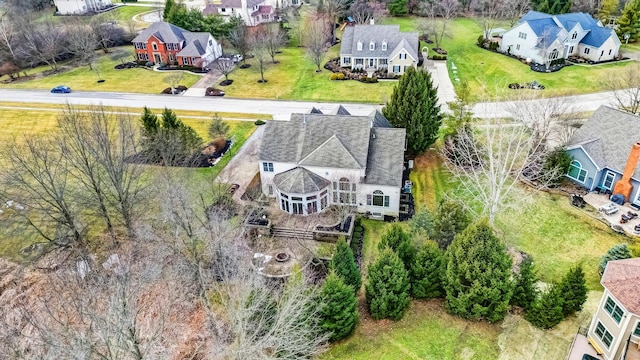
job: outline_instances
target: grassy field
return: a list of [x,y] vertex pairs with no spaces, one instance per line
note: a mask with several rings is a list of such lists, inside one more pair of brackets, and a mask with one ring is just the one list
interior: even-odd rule
[[[455,86],[464,81],[468,81],[473,95],[478,99],[491,98],[489,99],[503,98],[509,95],[507,85],[514,82],[521,83],[536,80],[547,87],[541,94],[548,97],[605,91],[601,82],[633,62],[625,62],[592,67],[584,66],[570,66],[554,73],[538,73],[533,71],[526,65],[516,60],[503,55],[479,48],[475,43],[478,37],[482,32],[478,25],[471,19],[459,18],[452,22],[450,32],[453,36],[444,39],[442,47],[448,51],[448,65],[451,78]],[[401,31],[415,31],[417,18],[388,18],[385,23],[400,25]],[[452,69],[452,63],[457,68],[454,73]]]
[[[325,101],[337,102],[341,101],[352,102],[384,103],[389,98],[396,81],[381,82],[374,84],[367,84],[356,81],[329,81],[330,72],[324,69],[320,73],[315,72],[316,66],[306,56],[303,48],[293,47],[288,47],[283,49],[276,57],[278,64],[267,63],[264,77],[269,81],[265,84],[256,83],[260,78],[260,71],[255,59],[248,59],[247,62],[253,66],[247,69],[237,69],[230,75],[230,79],[234,80],[233,84],[224,88],[228,96],[243,98],[268,98],[298,100]],[[328,53],[323,64],[330,58],[338,55],[339,45],[335,45]]]
[[107,17],[110,17],[120,22],[124,22],[127,21],[132,20],[134,16],[139,14],[156,10],[162,11],[162,7],[144,6],[146,7],[136,6],[121,6],[115,9],[108,13]]
[[[159,94],[169,86],[163,79],[170,73],[164,72],[156,72],[142,68],[115,70],[114,66],[120,63],[120,60],[111,60],[110,55],[117,52],[124,52],[131,56],[124,61],[133,61],[133,49],[130,45],[112,49],[108,55],[98,51],[99,56],[93,71],[87,66],[78,65],[72,62],[61,64],[62,72],[44,77],[40,74],[49,67],[40,67],[27,72],[36,78],[32,80],[0,85],[0,87],[7,88],[30,89],[49,89],[61,84],[69,86],[74,90],[83,91],[89,91],[126,92]],[[195,83],[201,77],[186,72],[181,84],[188,87]],[[96,83],[100,79],[105,79],[104,83]]]

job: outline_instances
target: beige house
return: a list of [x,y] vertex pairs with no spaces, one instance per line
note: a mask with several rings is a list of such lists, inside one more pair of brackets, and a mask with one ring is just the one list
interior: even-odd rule
[[601,281],[605,289],[598,308],[594,315],[587,334],[589,342],[605,360],[635,360],[640,359],[640,351],[639,347],[640,337],[640,257],[622,260],[610,261],[607,265]]
[[377,70],[386,69],[391,73],[402,75],[410,67],[416,68],[419,61],[419,40],[417,32],[400,32],[399,25],[357,25],[345,27],[341,41],[340,58],[340,66],[355,69],[362,69],[371,73]]

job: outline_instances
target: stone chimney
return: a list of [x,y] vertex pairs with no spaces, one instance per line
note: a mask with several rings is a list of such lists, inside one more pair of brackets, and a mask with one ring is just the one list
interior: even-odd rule
[[622,178],[616,183],[614,187],[613,194],[620,194],[625,197],[625,201],[629,201],[633,186],[631,182],[631,178],[633,175],[637,166],[638,161],[640,157],[640,142],[638,142],[633,145],[626,164],[623,174]]
[[370,21],[370,25],[375,25],[375,21],[374,18],[371,18]]

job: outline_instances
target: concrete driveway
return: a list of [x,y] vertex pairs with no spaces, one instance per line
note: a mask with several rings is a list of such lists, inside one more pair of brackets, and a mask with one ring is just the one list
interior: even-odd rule
[[259,171],[257,155],[260,148],[264,132],[265,126],[258,126],[252,135],[247,140],[239,151],[221,172],[217,177],[215,181],[222,183],[239,184],[240,186],[234,194],[233,200],[240,201],[240,198],[253,178]]

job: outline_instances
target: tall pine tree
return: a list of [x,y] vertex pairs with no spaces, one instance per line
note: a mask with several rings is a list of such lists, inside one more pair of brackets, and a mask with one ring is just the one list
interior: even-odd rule
[[419,247],[413,261],[409,267],[409,275],[411,286],[411,293],[414,298],[439,298],[444,296],[444,291],[442,284],[445,272],[445,260],[444,255],[435,242],[431,241],[427,241]]
[[510,301],[512,305],[520,306],[526,310],[530,309],[534,302],[536,301],[538,293],[536,286],[538,280],[536,272],[534,267],[533,260],[529,255],[522,260],[519,269],[519,273],[515,275],[515,285],[513,294]]
[[564,316],[570,315],[581,310],[583,305],[587,298],[587,289],[585,276],[582,267],[579,265],[571,268],[562,280],[560,284],[560,290],[564,301],[562,307]]
[[631,251],[626,243],[617,244],[610,248],[607,252],[602,258],[599,264],[598,270],[601,275],[604,273],[606,266],[609,261],[616,260],[627,259],[632,257]]
[[336,248],[336,252],[330,263],[330,269],[335,272],[338,276],[342,278],[345,284],[352,287],[355,293],[359,291],[362,283],[361,274],[357,264],[352,250],[346,242],[344,238],[340,238],[337,243]]
[[431,239],[437,242],[441,249],[446,250],[457,234],[462,232],[469,224],[470,220],[468,215],[461,203],[455,201],[443,200],[439,202],[434,217],[432,231],[429,235]]
[[616,32],[623,42],[624,40],[624,36],[628,34],[629,36],[628,42],[634,42],[639,38],[640,34],[640,0],[629,0],[625,6],[620,17],[616,20],[617,28]]
[[395,252],[396,252],[402,261],[406,269],[408,269],[413,260],[415,249],[411,243],[411,239],[408,233],[404,231],[401,225],[396,223],[392,225],[388,231],[382,235],[381,239],[378,245],[378,249],[381,251],[388,247]]
[[367,306],[372,317],[377,320],[385,318],[389,318],[395,320],[401,319],[410,302],[409,291],[410,285],[407,271],[402,262],[396,253],[387,247],[386,249],[382,251],[378,260],[369,266],[368,271],[368,283],[365,288],[365,294]]
[[326,279],[321,289],[319,297],[320,301],[319,310],[320,324],[323,330],[331,334],[329,340],[333,342],[343,339],[350,335],[356,327],[358,321],[357,300],[354,294],[352,287],[344,283],[343,279],[334,272],[331,272]]
[[442,123],[443,115],[438,104],[437,90],[434,86],[429,72],[422,69],[418,70],[410,67],[401,78],[393,91],[391,99],[383,109],[383,113],[393,126],[405,128],[409,148],[415,153],[419,153],[425,150],[437,140],[439,129]]
[[539,299],[535,301],[531,307],[525,314],[525,318],[533,325],[539,328],[546,329],[552,328],[562,321],[563,317],[563,299],[561,290],[559,286],[555,284],[553,284],[545,291]]
[[498,321],[504,318],[509,307],[509,303],[513,290],[513,284],[511,280],[511,270],[512,262],[504,247],[493,233],[487,221],[484,220],[476,224],[468,226],[463,232],[457,235],[447,251],[448,261],[444,285],[446,293],[446,307],[450,313],[474,320],[485,319],[490,322]]

